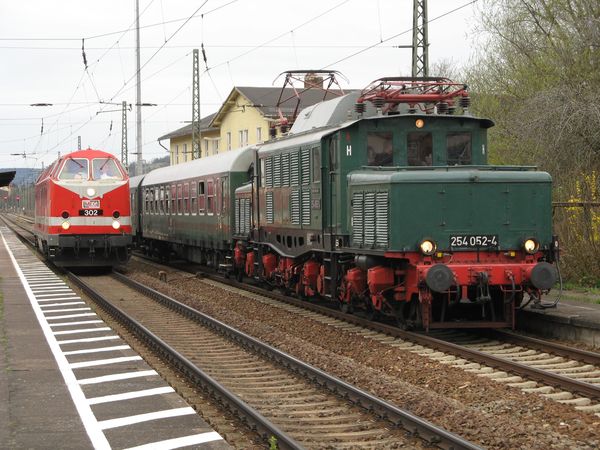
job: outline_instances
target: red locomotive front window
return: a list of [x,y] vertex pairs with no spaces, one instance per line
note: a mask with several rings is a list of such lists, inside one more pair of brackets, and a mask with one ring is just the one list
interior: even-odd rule
[[92,161],[93,176],[94,180],[122,180],[123,176],[117,165],[115,160],[110,158],[97,158]]
[[59,180],[88,180],[88,160],[80,158],[67,158],[58,177]]

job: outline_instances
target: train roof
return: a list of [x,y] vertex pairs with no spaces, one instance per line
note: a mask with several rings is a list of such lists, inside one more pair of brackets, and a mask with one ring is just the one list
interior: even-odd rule
[[189,162],[179,164],[157,169],[146,174],[140,186],[145,186],[168,183],[202,176],[232,172],[247,172],[254,159],[255,146],[248,146],[238,149],[229,151],[212,156],[196,159]]
[[350,185],[394,184],[435,183],[501,183],[511,182],[526,183],[551,183],[551,177],[547,172],[539,171],[533,166],[460,166],[412,167],[393,167],[355,171],[348,174],[348,181]]
[[129,178],[129,182],[130,188],[137,188],[146,175],[144,174],[135,176]]

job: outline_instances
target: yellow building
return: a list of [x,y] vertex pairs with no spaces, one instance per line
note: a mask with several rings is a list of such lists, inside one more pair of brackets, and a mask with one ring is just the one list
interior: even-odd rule
[[[332,90],[326,92],[318,89],[298,90],[299,99],[294,89],[290,88],[285,89],[270,87],[234,87],[221,107],[216,113],[202,118],[200,126],[202,157],[243,147],[247,145],[259,143],[269,140],[270,130],[278,135],[287,130],[280,127],[272,128],[283,117],[291,121],[302,109],[324,100],[333,98],[341,92]],[[178,164],[192,159],[192,125],[190,124],[158,138],[159,142],[165,140],[170,139],[170,165]],[[276,107],[279,101],[280,107]]]

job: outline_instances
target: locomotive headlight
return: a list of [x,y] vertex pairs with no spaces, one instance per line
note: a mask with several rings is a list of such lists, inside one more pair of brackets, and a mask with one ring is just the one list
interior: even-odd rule
[[420,244],[420,248],[423,254],[429,256],[436,252],[437,247],[434,241],[428,239],[424,239]]
[[96,192],[94,188],[87,188],[86,192],[88,197],[92,197],[95,196]]
[[526,252],[530,254],[533,254],[537,252],[539,248],[539,244],[535,239],[531,239],[531,238],[524,241],[523,247]]
[[423,119],[417,119],[415,122],[416,129],[417,128],[423,128],[425,123]]
[[113,229],[117,230],[119,229],[121,225],[119,221],[117,220],[113,220],[112,225]]
[[67,221],[63,221],[61,226],[63,230],[67,231],[70,227],[70,223]]

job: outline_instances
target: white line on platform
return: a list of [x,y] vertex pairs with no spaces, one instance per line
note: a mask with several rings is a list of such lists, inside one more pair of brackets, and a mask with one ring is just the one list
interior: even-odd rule
[[77,302],[65,302],[59,303],[43,304],[39,306],[43,308],[47,307],[64,306],[70,305],[85,304],[85,302],[81,301]]
[[81,300],[81,297],[80,297],[73,293],[69,296],[61,297],[60,296],[51,298],[41,299],[38,298],[37,301],[39,303],[52,301],[63,300],[77,300],[75,299]]
[[90,378],[80,380],[77,382],[81,385],[97,384],[106,382],[117,381],[142,377],[153,376],[158,376],[157,372],[153,370],[146,370],[142,371],[139,371],[122,373]]
[[28,282],[33,289],[33,287],[38,288],[47,286],[52,287],[63,286],[67,286],[65,282],[60,281],[44,280],[28,280]]
[[213,431],[199,434],[159,441],[126,449],[124,450],[168,450],[180,448],[215,441],[224,439],[216,432]]
[[97,366],[115,364],[123,362],[136,361],[142,360],[141,356],[138,355],[134,356],[124,357],[105,359],[101,360],[78,362],[80,363],[73,363],[69,365],[72,369],[74,369]]
[[96,316],[96,314],[92,312],[92,313],[73,314],[69,315],[54,316],[46,317],[47,320],[61,319],[68,318],[82,317],[87,316]]
[[87,321],[80,321],[70,322],[54,323],[49,326],[54,327],[52,328],[57,327],[71,326],[88,324],[92,324],[103,323],[103,321],[101,320],[89,320]]
[[178,408],[166,410],[143,414],[101,421],[98,421],[100,428],[104,430],[143,422],[167,418],[196,414],[195,410],[190,407],[185,407],[183,408]]
[[176,392],[173,388],[169,386],[156,388],[137,391],[133,391],[124,393],[92,398],[88,399],[90,405],[126,400],[137,398],[146,397],[156,395],[161,395]]
[[[17,274],[19,277],[29,300],[47,341],[54,356],[60,371],[84,426],[94,448],[104,450],[109,450],[111,447],[91,409],[80,386],[77,381],[73,372],[69,367],[69,363],[63,354],[54,336],[50,327],[41,310],[31,289],[28,285],[26,280],[16,259],[4,236],[4,232],[0,231],[0,235]],[[24,252],[24,246],[18,242],[14,242],[17,251]]]
[[[32,292],[37,296],[43,296],[56,294],[67,291],[68,292],[72,292],[72,290],[68,287],[62,287],[60,288],[50,288],[36,289],[32,289]],[[37,294],[41,292],[43,294]],[[44,294],[44,293],[48,293],[49,294]]]
[[116,340],[120,339],[120,337],[116,335],[112,336],[102,336],[98,337],[86,338],[66,340],[61,340],[56,342],[60,345],[78,343],[85,343],[102,341],[109,340]]
[[37,299],[40,300],[40,298],[44,297],[56,297],[65,296],[69,294],[73,295],[77,295],[75,293],[71,291],[72,292],[65,292],[59,293],[57,292],[49,294],[34,294]]
[[117,346],[97,348],[93,348],[81,350],[70,351],[62,352],[66,355],[87,354],[101,352],[105,352],[130,349],[130,346],[126,345],[119,345]]
[[80,308],[70,308],[51,310],[43,310],[45,315],[46,314],[48,313],[63,312],[84,311],[91,311],[91,308],[89,307],[82,307]]
[[[52,332],[55,336],[60,335],[76,334],[81,333],[89,333],[99,331],[108,331],[112,329],[108,327],[96,327],[98,328],[82,329]],[[59,343],[61,343],[60,340]]]
[[74,308],[54,309],[44,309],[44,314],[46,314],[50,312],[64,312],[83,311],[90,311],[93,309],[88,306],[87,306],[83,308]]

